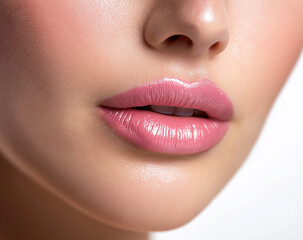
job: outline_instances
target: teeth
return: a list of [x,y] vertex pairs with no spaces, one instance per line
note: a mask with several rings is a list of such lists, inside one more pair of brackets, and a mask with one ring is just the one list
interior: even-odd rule
[[162,106],[156,105],[152,105],[150,106],[152,111],[159,113],[168,115],[172,115],[174,112],[174,107],[170,106]]
[[174,115],[178,116],[182,116],[187,117],[192,116],[194,112],[194,109],[187,108],[175,107],[174,108]]
[[188,117],[193,116],[196,111],[199,115],[200,116],[204,116],[202,111],[192,109],[188,108],[187,108],[176,107],[170,106],[151,105],[150,104],[150,109],[155,112],[162,114],[179,116]]

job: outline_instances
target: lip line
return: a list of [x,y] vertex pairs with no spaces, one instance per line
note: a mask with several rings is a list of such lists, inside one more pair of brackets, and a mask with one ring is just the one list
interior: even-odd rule
[[213,82],[209,79],[205,79],[191,83],[175,78],[167,78],[167,77],[156,81],[143,84],[113,96],[102,101],[99,105],[99,107],[115,108],[120,109],[130,108],[151,105],[161,105],[195,109],[206,112],[209,118],[223,121],[227,121],[231,119],[233,115],[233,105],[227,94]]

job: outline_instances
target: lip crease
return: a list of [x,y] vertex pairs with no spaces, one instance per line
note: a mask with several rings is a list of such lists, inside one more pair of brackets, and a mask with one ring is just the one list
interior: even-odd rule
[[[175,78],[164,78],[157,81],[139,86],[104,100],[99,105],[99,113],[102,119],[123,139],[143,149],[155,152],[173,154],[192,154],[206,151],[213,147],[223,138],[229,127],[230,121],[233,115],[233,105],[228,95],[213,82],[207,79],[191,83]],[[147,105],[162,105],[196,109],[207,113],[208,118],[205,118],[193,116],[189,117],[171,116],[165,115],[150,111],[145,110],[133,109],[137,107],[149,106]]]

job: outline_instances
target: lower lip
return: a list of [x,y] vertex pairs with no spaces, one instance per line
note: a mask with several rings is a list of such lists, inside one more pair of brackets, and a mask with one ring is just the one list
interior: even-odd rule
[[118,109],[102,107],[99,107],[100,113],[102,117],[115,131],[118,134],[131,143],[144,149],[155,152],[171,154],[192,154],[206,151],[215,146],[223,137],[228,129],[229,125],[229,121],[220,121],[213,119],[194,117],[183,117],[164,115],[149,111],[133,109]]

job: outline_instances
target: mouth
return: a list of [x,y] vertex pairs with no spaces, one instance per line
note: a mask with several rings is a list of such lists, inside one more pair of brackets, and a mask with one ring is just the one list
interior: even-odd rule
[[214,83],[207,79],[192,83],[185,82],[179,79],[165,78],[158,81],[137,87],[104,100],[99,105],[99,112],[102,118],[112,129],[118,136],[129,143],[146,150],[160,153],[175,154],[192,154],[206,151],[215,146],[223,137],[228,129],[233,113],[233,106],[231,101],[227,95]]
[[209,118],[206,112],[197,109],[187,108],[177,107],[171,106],[151,105],[146,105],[148,106],[136,107],[131,108],[134,109],[150,111],[157,113],[171,116],[188,117],[198,117]]

